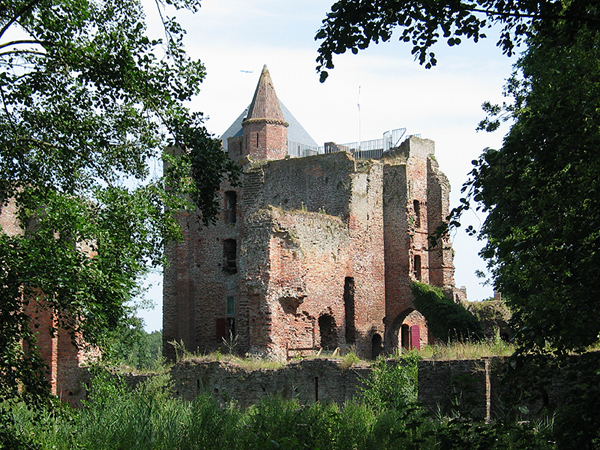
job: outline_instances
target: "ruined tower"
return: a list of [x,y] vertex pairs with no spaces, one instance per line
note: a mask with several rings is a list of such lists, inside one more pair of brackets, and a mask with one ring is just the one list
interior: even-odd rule
[[242,156],[248,155],[255,159],[266,160],[283,159],[287,153],[287,129],[289,125],[285,119],[266,64],[263,69],[247,116],[243,122],[243,151]]
[[376,357],[380,352],[426,345],[430,337],[425,319],[414,307],[409,282],[416,280],[453,290],[452,249],[430,252],[426,238],[448,214],[450,185],[434,160],[434,141],[414,137],[368,153],[370,160],[361,159],[361,153],[346,145],[329,145],[344,150],[324,154],[278,99],[266,65],[262,72],[250,106],[221,137],[230,157],[244,166],[239,185],[223,184],[218,195],[223,208],[216,224],[204,227],[193,213],[179,216],[185,239],[165,249],[171,264],[165,269],[163,319],[164,354],[172,360],[176,352],[170,341],[182,342],[189,351],[211,352],[225,345],[237,352],[284,358],[306,349],[355,349],[362,357]]

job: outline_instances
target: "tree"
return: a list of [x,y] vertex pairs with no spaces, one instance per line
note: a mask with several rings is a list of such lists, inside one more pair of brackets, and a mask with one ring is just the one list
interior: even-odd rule
[[339,0],[333,5],[315,39],[320,41],[317,71],[322,82],[328,77],[328,69],[334,69],[333,54],[342,54],[349,50],[355,54],[366,48],[372,43],[386,42],[391,39],[396,28],[400,29],[399,41],[411,42],[413,55],[428,68],[436,65],[435,53],[430,49],[442,36],[451,47],[460,44],[462,38],[471,39],[475,42],[486,37],[484,30],[495,25],[502,27],[497,45],[508,55],[512,55],[516,47],[534,31],[552,30],[556,22],[563,22],[563,32],[573,34],[582,26],[592,26],[597,29],[600,25],[599,11],[596,2],[589,0],[528,0],[524,1],[506,0],[380,0],[372,1],[350,0]]
[[118,327],[113,331],[108,333],[107,340],[109,341],[102,356],[103,363],[121,365],[138,370],[158,370],[164,361],[162,357],[162,332],[158,331],[147,333],[143,327],[143,320],[133,315],[129,321],[120,323]]
[[[202,114],[189,111],[183,103],[197,93],[205,72],[203,64],[186,56],[183,46],[184,31],[175,20],[164,16],[165,6],[198,10],[201,0],[157,0],[163,18],[165,39],[148,39],[139,0],[0,0],[0,199],[5,207],[14,203],[22,233],[0,234],[0,399],[22,396],[30,400],[44,398],[48,391],[43,378],[43,364],[36,349],[36,334],[28,325],[35,323],[37,311],[52,313],[57,320],[50,333],[61,327],[93,344],[104,329],[114,327],[125,314],[125,305],[136,291],[136,281],[149,265],[161,265],[163,244],[178,237],[180,232],[173,212],[198,206],[205,222],[211,221],[217,210],[215,195],[224,174],[235,175],[236,169],[216,140],[204,129]],[[169,167],[163,175],[150,173],[148,163],[162,158],[168,159]],[[169,146],[186,150],[163,155],[163,149]]]
[[[514,122],[500,150],[486,150],[478,161],[463,189],[488,215],[478,236],[487,242],[481,254],[487,259],[497,287],[502,292],[513,312],[512,320],[518,327],[518,341],[528,350],[554,349],[561,353],[582,350],[598,341],[600,334],[600,198],[598,190],[600,175],[600,32],[582,26],[571,40],[565,40],[559,27],[554,35],[539,33],[529,39],[527,50],[517,64],[517,71],[507,84],[507,95],[512,96],[513,102],[504,108],[486,105],[491,117],[481,123],[482,128],[495,129],[500,116],[513,118]],[[471,203],[467,201],[452,213],[456,219]]]

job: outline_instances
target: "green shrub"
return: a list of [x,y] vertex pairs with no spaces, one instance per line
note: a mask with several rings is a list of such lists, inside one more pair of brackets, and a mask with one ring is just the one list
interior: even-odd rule
[[364,385],[360,390],[360,397],[361,401],[379,411],[392,410],[400,410],[405,408],[409,405],[415,404],[417,400],[418,384],[418,362],[420,358],[417,352],[410,352],[396,360],[378,359],[374,365],[370,376],[364,380]]

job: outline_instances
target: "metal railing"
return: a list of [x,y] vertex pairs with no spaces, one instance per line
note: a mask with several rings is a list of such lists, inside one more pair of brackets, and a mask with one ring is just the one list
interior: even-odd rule
[[311,156],[318,154],[323,153],[323,148],[321,147],[310,146],[308,145],[288,140],[288,154],[292,156],[299,157]]
[[382,139],[369,140],[365,141],[348,143],[344,144],[327,143],[324,149],[324,153],[331,153],[339,151],[350,151],[356,159],[379,159],[385,151],[399,146],[403,137],[406,132],[406,128],[398,128],[384,133]]
[[381,158],[382,154],[392,148],[398,147],[406,132],[406,128],[398,128],[384,133],[383,138],[358,142],[354,142],[342,144],[337,144],[332,142],[326,143],[324,147],[316,147],[292,141],[288,141],[288,154],[295,157],[302,157],[325,153],[332,153],[342,151],[349,151],[356,159],[376,159]]

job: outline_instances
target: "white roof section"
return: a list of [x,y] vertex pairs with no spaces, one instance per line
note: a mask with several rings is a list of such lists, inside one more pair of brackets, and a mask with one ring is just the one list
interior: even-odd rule
[[[318,148],[318,144],[314,140],[281,101],[279,101],[285,120],[290,125],[287,129],[288,135],[288,141],[310,147]],[[223,148],[227,151],[227,141],[228,137],[243,136],[243,130],[242,123],[248,113],[248,107],[244,110],[228,129],[220,137],[223,143]]]

